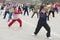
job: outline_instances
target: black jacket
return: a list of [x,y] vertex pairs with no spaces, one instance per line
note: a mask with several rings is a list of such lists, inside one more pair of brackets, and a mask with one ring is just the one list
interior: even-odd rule
[[46,12],[45,13],[41,12],[38,14],[40,14],[39,21],[39,23],[43,23],[41,24],[47,23],[47,19],[46,21],[47,17]]

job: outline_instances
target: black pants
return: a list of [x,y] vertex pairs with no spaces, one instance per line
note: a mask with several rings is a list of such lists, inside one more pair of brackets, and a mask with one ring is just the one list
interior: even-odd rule
[[25,10],[24,12],[24,16],[26,13],[26,11],[28,16],[29,14],[28,10]]
[[47,32],[46,36],[49,37],[50,37],[50,28],[48,24],[47,23],[41,24],[39,21],[36,28],[36,29],[34,33],[36,35],[37,35],[39,31],[42,27],[43,25],[44,27],[45,28]]
[[34,15],[37,14],[37,19],[38,17],[38,12],[34,12],[31,17],[32,19]]
[[12,17],[12,13],[8,12],[10,11],[5,11],[5,13],[3,19],[5,19],[7,14],[9,14],[8,23]]
[[48,14],[48,19],[49,21],[49,17],[52,12],[52,17],[55,17],[54,11],[52,10],[50,10]]
[[13,12],[10,12],[8,20],[8,23],[12,18],[12,16]]
[[9,11],[5,11],[4,17],[3,18],[5,19],[7,14],[9,14]]
[[56,11],[58,14],[58,8],[53,8],[54,12]]

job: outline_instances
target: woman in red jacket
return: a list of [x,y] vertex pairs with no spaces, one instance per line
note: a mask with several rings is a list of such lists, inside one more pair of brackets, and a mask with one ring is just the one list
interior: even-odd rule
[[22,26],[22,20],[17,16],[22,13],[21,11],[17,10],[17,9],[16,7],[13,14],[13,18],[12,21],[8,24],[9,28],[15,21],[18,21],[20,25],[21,28]]

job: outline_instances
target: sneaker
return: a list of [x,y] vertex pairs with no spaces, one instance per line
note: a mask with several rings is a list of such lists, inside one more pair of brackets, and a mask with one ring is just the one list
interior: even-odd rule
[[32,34],[32,36],[37,36],[34,34]]
[[8,27],[10,28],[9,24]]
[[50,40],[53,38],[49,37],[47,38]]

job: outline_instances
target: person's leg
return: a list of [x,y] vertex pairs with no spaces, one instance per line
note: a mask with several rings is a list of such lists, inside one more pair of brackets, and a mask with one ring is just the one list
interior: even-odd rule
[[28,9],[27,11],[27,15],[29,15]]
[[21,28],[22,26],[22,21],[19,17],[17,20],[19,22],[20,26]]
[[8,23],[12,18],[12,13],[13,15],[12,11],[10,14],[9,12]]
[[48,19],[49,21],[49,17],[51,13],[51,11],[49,11],[48,15]]
[[35,14],[35,13],[34,11],[31,17],[32,19],[33,17]]
[[33,9],[32,7],[32,13],[33,11],[34,7]]
[[5,19],[8,12],[6,10],[3,18],[4,19]]
[[8,25],[10,27],[16,20],[13,19]]
[[54,11],[50,11],[52,12],[52,16],[55,17]]
[[35,30],[34,34],[37,35],[42,26],[43,25],[38,24]]
[[34,34],[37,35],[39,31],[42,27],[42,25],[40,21],[39,20],[36,28]]
[[39,17],[38,12],[36,12],[37,16],[37,19]]
[[50,34],[51,31],[49,26],[46,22],[46,24],[44,24],[44,28],[45,28],[47,32],[46,36],[48,37],[52,36]]
[[56,8],[56,12],[58,13],[58,8]]
[[24,16],[26,14],[26,10],[24,10]]
[[3,10],[0,10],[0,16],[3,12]]

